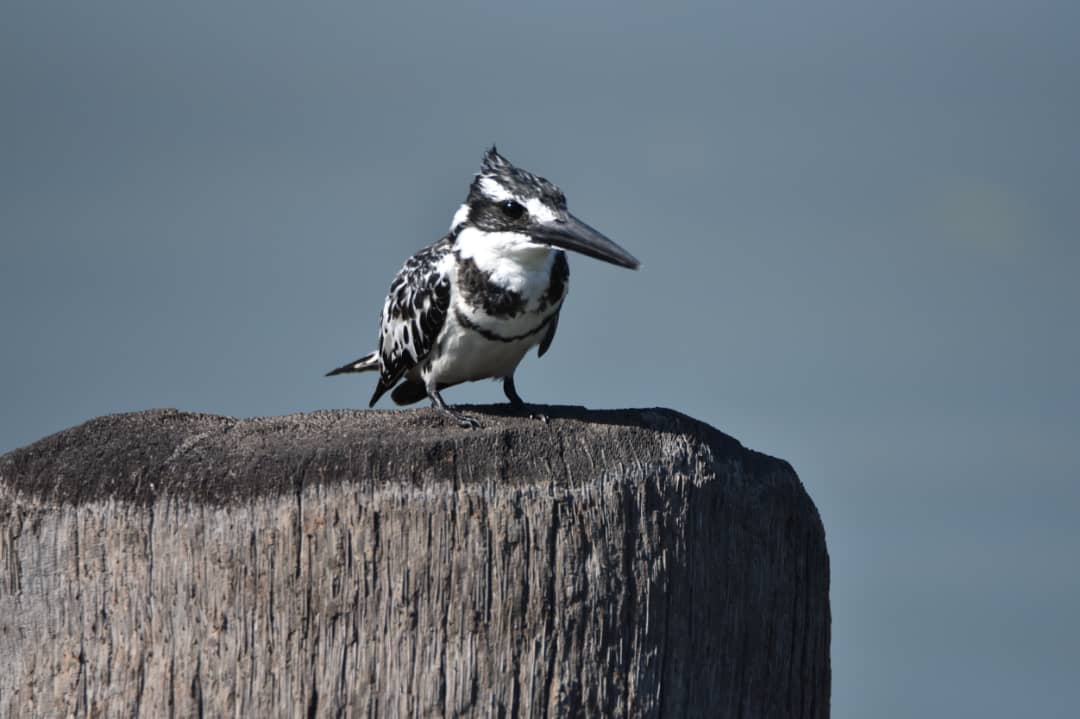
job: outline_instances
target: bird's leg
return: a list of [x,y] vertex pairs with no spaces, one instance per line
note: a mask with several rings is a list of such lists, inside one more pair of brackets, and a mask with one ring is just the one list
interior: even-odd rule
[[[511,408],[515,410],[524,410],[528,407],[517,392],[512,373],[503,378],[503,390],[510,403]],[[548,420],[547,416],[540,413],[530,413],[530,418],[539,419],[546,424]]]
[[510,403],[511,407],[515,409],[521,409],[526,405],[517,392],[514,382],[513,373],[503,378],[503,390]]
[[455,410],[446,404],[435,385],[428,385],[427,392],[435,409],[445,416],[451,419],[461,427],[469,429],[477,429],[481,426],[479,421],[475,418]]

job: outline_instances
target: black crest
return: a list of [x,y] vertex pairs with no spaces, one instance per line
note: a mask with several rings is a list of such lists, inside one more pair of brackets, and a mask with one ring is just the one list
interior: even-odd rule
[[470,202],[481,199],[482,195],[480,184],[481,180],[486,177],[493,179],[518,198],[540,198],[544,203],[556,208],[564,209],[566,205],[565,196],[557,186],[546,179],[514,165],[497,151],[494,145],[485,154],[481,166],[481,171],[472,184],[469,198]]
[[494,175],[502,171],[510,170],[514,169],[512,164],[498,152],[496,146],[492,144],[492,147],[485,153],[481,167],[482,174]]

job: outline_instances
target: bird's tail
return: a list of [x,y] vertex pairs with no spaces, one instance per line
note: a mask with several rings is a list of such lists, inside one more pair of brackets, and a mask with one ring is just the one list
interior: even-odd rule
[[331,376],[344,373],[369,371],[380,369],[379,362],[379,357],[377,352],[372,352],[354,361],[332,370],[324,376]]

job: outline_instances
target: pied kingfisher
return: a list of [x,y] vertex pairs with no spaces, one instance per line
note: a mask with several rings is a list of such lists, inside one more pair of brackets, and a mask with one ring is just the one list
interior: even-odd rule
[[439,393],[442,389],[467,381],[501,377],[505,394],[515,408],[524,405],[514,386],[513,373],[527,351],[538,344],[541,357],[552,343],[568,286],[569,268],[563,248],[635,270],[640,264],[629,253],[568,212],[564,194],[550,181],[512,165],[492,147],[486,154],[465,202],[455,213],[448,235],[413,255],[393,280],[381,311],[378,350],[329,372],[327,376],[378,369],[380,376],[369,406],[392,388],[391,398],[401,406],[429,398],[439,411],[464,427],[477,428],[479,421],[448,406]]

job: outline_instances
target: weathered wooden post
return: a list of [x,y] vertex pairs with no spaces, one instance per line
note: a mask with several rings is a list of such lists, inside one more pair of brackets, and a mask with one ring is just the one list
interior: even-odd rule
[[429,410],[390,413],[340,411],[244,420],[160,410],[99,418],[0,457],[0,716],[653,716],[826,717],[829,712],[829,572],[824,533],[817,511],[788,463],[754,452],[704,424],[669,410],[588,411],[580,408],[546,408],[550,422],[487,411],[483,430],[449,428]]

